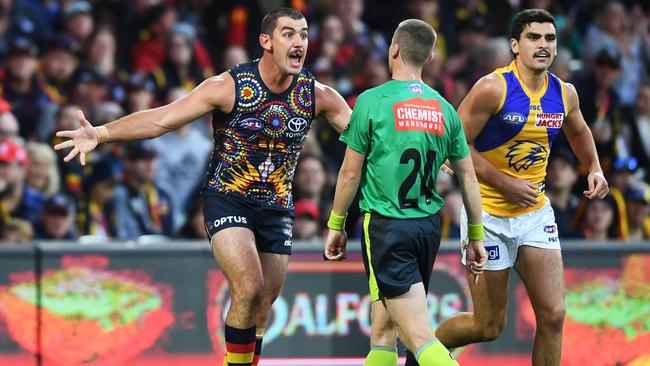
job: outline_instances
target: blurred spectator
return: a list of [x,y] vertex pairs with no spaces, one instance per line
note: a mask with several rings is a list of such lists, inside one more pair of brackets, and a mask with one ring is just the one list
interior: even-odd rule
[[[483,29],[483,32],[487,35],[498,33],[492,31],[492,28],[497,26],[496,22],[490,22],[490,17],[495,15],[490,14],[487,2],[483,0],[461,0],[453,2],[453,11],[449,14],[453,18],[448,20],[454,24],[454,30],[458,31],[465,28]],[[507,21],[501,21],[499,27],[507,27]],[[506,28],[497,34],[505,34]],[[503,12],[499,12],[502,16],[507,13]]]
[[626,147],[626,154],[637,159],[640,167],[645,167],[646,181],[650,177],[650,83],[646,83],[641,86],[637,95],[637,99],[635,113],[631,120],[623,126],[622,134]]
[[612,49],[621,54],[621,66],[622,72],[615,84],[615,88],[620,99],[621,106],[628,108],[633,108],[638,90],[646,74],[646,67],[650,59],[650,38],[648,34],[648,17],[641,8],[637,6],[636,21],[637,25],[628,24],[630,17],[626,8],[620,1],[609,1],[599,12],[595,24],[590,27],[585,38],[583,53],[584,58],[587,63],[598,55],[602,49]]
[[56,114],[54,128],[55,126],[55,131],[68,130],[76,129],[79,124],[77,117],[77,112],[81,109],[78,105],[72,104],[63,104],[59,106]]
[[471,57],[472,57],[471,64],[474,65],[471,75],[469,75],[469,85],[473,85],[482,76],[490,73],[496,69],[507,66],[511,63],[513,59],[511,53],[510,43],[506,39],[499,37],[489,39],[482,45],[473,50]]
[[[341,56],[337,61],[337,66],[334,72],[335,77],[337,77],[337,85],[336,89],[345,97],[349,97],[354,90],[352,79],[358,72],[362,70],[365,62],[369,57],[377,56],[381,58],[385,58],[387,54],[387,45],[385,40],[382,35],[369,29],[367,25],[361,19],[364,9],[364,0],[333,0],[335,14],[341,22],[344,33],[343,41],[337,54]],[[337,75],[341,75],[340,79]]]
[[[99,106],[95,123],[98,125],[102,125],[117,119],[121,118],[125,113],[121,106],[117,103],[112,101],[103,101]],[[100,149],[104,149],[101,146]]]
[[461,211],[463,208],[462,196],[459,190],[450,190],[444,196],[444,205],[440,212],[442,218],[441,229],[441,238],[446,239],[460,239],[460,225]]
[[193,45],[196,37],[194,28],[190,24],[184,23],[177,23],[173,28],[169,34],[165,44],[166,59],[161,66],[156,68],[152,72],[154,82],[155,81],[157,92],[157,99],[163,100],[170,89],[175,88],[181,88],[189,92],[206,78],[212,76],[213,72],[212,67],[201,68],[193,56]]
[[19,127],[18,122],[16,118],[11,111],[11,105],[7,102],[0,98],[0,142],[7,140],[12,140],[16,142],[20,139],[19,134]]
[[10,217],[14,217],[26,219],[32,223],[36,223],[40,215],[46,197],[41,193],[34,190],[25,184],[25,180],[26,170],[29,164],[27,152],[22,146],[10,140],[6,140],[0,143],[0,218],[6,223]]
[[[41,62],[43,75],[42,75],[47,87],[47,92],[51,99],[56,103],[61,103],[65,101],[65,96],[68,82],[74,71],[77,65],[77,59],[76,54],[79,50],[79,44],[71,37],[65,35],[61,35],[56,37],[50,42]],[[51,125],[49,130],[51,133]]]
[[29,38],[35,42],[39,48],[45,47],[46,43],[52,32],[52,24],[42,17],[34,5],[26,1],[16,0],[0,0],[0,62],[6,57],[8,48],[13,40],[19,37],[24,37]]
[[11,218],[8,223],[6,223],[2,229],[2,237],[0,238],[0,242],[11,243],[11,244],[20,243],[26,243],[32,241],[34,236],[34,233],[32,225],[29,221],[24,220],[15,218]]
[[294,180],[293,188],[294,196],[294,200],[306,199],[311,201],[322,209],[322,205],[327,204],[329,197],[324,197],[324,192],[326,185],[325,167],[323,161],[319,156],[308,154],[302,154],[297,164]]
[[320,222],[320,209],[314,202],[308,199],[299,199],[294,204],[294,217],[293,238],[297,240],[305,240],[307,241],[317,239],[321,235],[322,229]]
[[92,8],[91,4],[85,1],[72,1],[65,6],[63,12],[63,28],[64,32],[73,38],[82,45],[86,45],[89,38],[93,32],[94,28],[94,22],[92,14]]
[[96,123],[101,124],[98,121],[102,120],[104,109],[103,105],[107,94],[106,82],[106,78],[95,69],[92,66],[78,66],[71,79],[69,95],[71,103],[78,105],[85,115],[88,120],[96,121]]
[[37,79],[36,74],[38,63],[38,49],[32,41],[26,38],[17,38],[11,44],[7,58],[6,73],[3,83],[3,96],[12,106],[12,110],[20,125],[20,135],[27,140],[36,140],[39,129],[39,122],[42,113],[52,102],[45,90],[44,85]]
[[165,58],[164,43],[169,33],[176,22],[177,18],[177,13],[173,8],[159,2],[155,5],[148,8],[144,15],[144,26],[140,33],[140,38],[134,46],[132,50],[133,58],[133,69],[137,72],[147,73],[161,65]]
[[612,188],[624,193],[630,186],[635,185],[636,178],[635,175],[639,167],[638,160],[634,157],[628,157],[626,158],[620,158],[615,160],[612,165],[611,175],[609,181],[610,189]]
[[573,221],[575,214],[581,200],[573,192],[573,188],[578,179],[578,162],[572,151],[563,147],[559,147],[551,152],[548,163],[546,183],[546,195],[549,199],[555,215],[555,221],[558,227],[559,236],[563,238],[576,238],[580,237],[580,233],[573,225]]
[[97,71],[105,77],[109,77],[116,72],[116,42],[114,33],[108,28],[101,27],[95,32],[90,39],[88,47],[88,62],[95,67]]
[[317,31],[318,38],[310,41],[309,45],[308,56],[314,56],[314,60],[310,62],[312,71],[318,74],[334,74],[335,68],[343,66],[341,61],[350,55],[344,55],[340,47],[344,39],[344,34],[341,21],[336,15],[329,14],[325,16],[320,23]]
[[141,74],[135,73],[128,78],[125,87],[126,94],[125,103],[125,109],[127,113],[130,113],[151,108],[154,106],[155,98],[155,84],[151,79]]
[[582,221],[581,228],[583,238],[589,240],[605,240],[615,238],[611,233],[613,229],[614,219],[614,210],[611,204],[605,200],[587,200],[584,217]]
[[355,94],[359,94],[366,90],[380,85],[390,80],[390,74],[384,58],[377,54],[368,58],[365,63],[360,73],[354,78],[354,82],[356,89]]
[[627,211],[627,225],[628,233],[627,240],[634,241],[650,240],[650,189],[647,187],[638,187],[634,186],[629,188],[625,193],[625,199]]
[[[173,229],[178,229],[185,221],[186,212],[194,202],[192,195],[196,187],[203,182],[204,174],[213,145],[212,141],[190,125],[187,125],[181,128],[150,141],[150,146],[157,152],[158,162],[158,172],[156,181],[165,187],[174,187],[173,203],[174,211],[174,221],[179,227]],[[187,91],[177,88],[170,90],[166,103],[170,103],[186,95]],[[195,122],[202,122],[202,118]]]
[[558,47],[557,53],[551,66],[550,69],[551,72],[562,80],[568,82],[573,80],[572,75],[571,63],[572,57],[571,51],[567,48],[562,47]]
[[[147,8],[145,15],[144,28],[139,32],[140,38],[134,46],[132,50],[133,58],[133,71],[147,73],[152,71],[157,67],[161,66],[166,58],[165,45],[168,41],[168,36],[176,24],[178,15],[174,8],[160,2],[155,5]],[[193,26],[185,22],[181,27],[186,28],[182,31],[190,30],[194,35],[191,50],[200,69],[204,70],[212,68],[212,62],[208,52],[201,40],[197,38]]]
[[106,237],[115,237],[117,234],[117,219],[115,209],[114,198],[115,194],[114,189],[121,178],[121,168],[118,163],[110,158],[104,158],[91,165],[92,172],[83,181],[84,193],[78,204],[77,225],[80,235],[92,235]]
[[327,123],[319,119],[316,123],[312,122],[312,127],[309,131],[303,143],[303,147],[301,153],[310,154],[314,154],[319,156],[323,156],[322,150],[318,141],[317,136],[317,129],[313,127],[320,123]]
[[466,94],[467,90],[460,94],[456,95],[456,82],[451,75],[447,72],[442,59],[438,54],[438,43],[436,43],[436,47],[434,51],[434,56],[430,62],[424,65],[422,75],[422,80],[437,91],[454,106],[457,107],[460,103]]
[[[577,80],[576,87],[580,100],[581,111],[591,130],[596,144],[601,163],[606,170],[610,165],[615,156],[616,151],[614,143],[621,127],[621,115],[618,96],[612,86],[620,74],[621,56],[616,49],[602,49],[593,61],[593,66]],[[565,139],[561,139],[565,145]]]
[[204,221],[202,200],[196,195],[194,199],[193,203],[188,212],[186,221],[179,231],[176,237],[188,239],[205,239],[207,235]]
[[117,220],[117,238],[122,239],[135,239],[143,235],[162,235],[171,236],[174,228],[172,198],[168,190],[153,182],[158,172],[157,163],[157,151],[139,142],[125,145],[125,155],[123,183],[117,186],[114,193],[115,201],[115,213]]
[[475,65],[471,65],[473,52],[480,48],[486,43],[489,38],[485,28],[482,18],[471,18],[464,22],[460,28],[456,30],[456,46],[449,49],[455,51],[450,53],[445,63],[445,67],[450,74],[464,82],[469,83],[473,76],[472,69]]
[[612,231],[617,238],[624,239],[628,237],[627,214],[627,206],[625,194],[632,188],[640,186],[640,183],[635,176],[638,170],[638,161],[633,157],[619,158],[614,161],[608,182],[610,186],[609,196],[613,202],[616,221]]
[[76,239],[73,223],[74,217],[74,206],[70,198],[63,194],[56,194],[50,198],[45,202],[39,223],[35,225],[36,231],[35,235],[36,239],[55,240],[71,240]]
[[237,64],[245,62],[249,60],[249,56],[244,48],[238,45],[232,45],[227,47],[224,53],[222,64],[222,69],[226,70],[231,68],[237,65]]
[[26,184],[33,189],[49,197],[58,192],[60,188],[60,177],[56,159],[56,155],[52,147],[44,143],[32,142],[28,142],[25,147],[29,158],[29,167],[27,171]]
[[407,5],[409,13],[409,17],[419,19],[428,23],[437,31],[436,48],[436,58],[438,58],[444,62],[447,56],[447,42],[445,37],[445,33],[442,29],[442,24],[440,14],[440,2],[437,0],[409,0]]
[[114,33],[111,29],[104,27],[100,27],[89,39],[87,59],[88,64],[93,65],[94,69],[106,80],[108,99],[121,103],[125,100],[124,91],[120,82],[120,76],[128,74],[125,70],[119,69],[117,63],[117,50],[116,39]]

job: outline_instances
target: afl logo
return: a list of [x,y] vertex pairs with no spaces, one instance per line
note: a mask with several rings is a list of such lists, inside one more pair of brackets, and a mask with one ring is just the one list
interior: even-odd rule
[[417,83],[410,83],[409,86],[410,91],[415,94],[423,94],[423,88],[421,84]]
[[246,118],[240,122],[242,128],[249,130],[256,131],[260,131],[263,127],[263,122],[258,119],[254,118]]
[[522,114],[515,112],[507,112],[509,113],[502,114],[501,119],[507,122],[516,124],[525,122],[525,118]]
[[294,117],[289,120],[288,125],[289,130],[293,132],[299,132],[303,131],[307,127],[308,123],[304,118],[298,117]]

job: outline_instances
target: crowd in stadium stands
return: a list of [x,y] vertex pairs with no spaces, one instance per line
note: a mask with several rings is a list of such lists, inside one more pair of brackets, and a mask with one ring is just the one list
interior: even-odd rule
[[[145,143],[107,144],[91,154],[85,167],[78,162],[62,163],[66,151],[54,153],[55,131],[77,128],[76,110],[81,109],[94,125],[101,125],[126,114],[157,106],[182,97],[205,78],[261,54],[258,40],[260,19],[271,7],[291,6],[305,13],[310,23],[308,60],[305,65],[320,81],[336,88],[353,107],[358,93],[389,80],[386,55],[392,31],[401,20],[414,17],[428,22],[439,32],[435,58],[425,69],[424,80],[457,107],[475,81],[494,69],[511,63],[507,21],[519,9],[534,7],[544,8],[556,15],[559,50],[551,71],[577,86],[582,111],[592,131],[612,192],[605,200],[583,200],[584,172],[564,138],[556,141],[550,155],[545,190],[554,208],[561,238],[650,240],[650,10],[648,1],[472,0],[441,1],[437,0],[372,1],[354,0],[227,1],[191,0],[0,0],[0,231],[2,242],[106,238],[133,239],[150,235],[189,238],[205,238],[199,193],[212,146],[210,114],[186,127]],[[322,235],[344,149],[331,126],[315,121],[297,168],[293,190],[295,206],[295,238],[316,241]],[[443,211],[443,238],[458,238],[462,200],[453,177],[440,173],[439,191],[446,201]],[[346,227],[353,238],[359,236],[358,208],[351,211]]]

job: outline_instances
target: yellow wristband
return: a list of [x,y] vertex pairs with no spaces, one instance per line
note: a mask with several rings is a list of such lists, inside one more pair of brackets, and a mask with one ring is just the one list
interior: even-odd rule
[[328,228],[334,230],[342,231],[344,228],[347,215],[347,213],[344,215],[339,215],[337,214],[333,211],[331,211],[329,219],[327,223]]
[[484,240],[484,230],[483,223],[477,224],[469,224],[468,222],[468,236],[469,240],[475,241]]
[[107,128],[104,126],[98,126],[100,127],[96,127],[96,129],[98,133],[98,144],[100,144],[108,141],[109,137],[109,133]]

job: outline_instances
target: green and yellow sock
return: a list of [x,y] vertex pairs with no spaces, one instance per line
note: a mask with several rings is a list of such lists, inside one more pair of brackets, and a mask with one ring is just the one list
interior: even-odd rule
[[458,366],[458,364],[451,354],[437,338],[434,338],[416,350],[415,356],[420,366]]
[[365,360],[364,366],[396,366],[398,361],[397,349],[396,347],[382,346],[375,346],[371,345],[371,349],[368,354]]
[[255,337],[256,328],[252,327],[247,329],[239,329],[225,325],[226,352],[227,351],[224,361],[224,366],[251,366],[253,361],[256,342],[256,335]]

